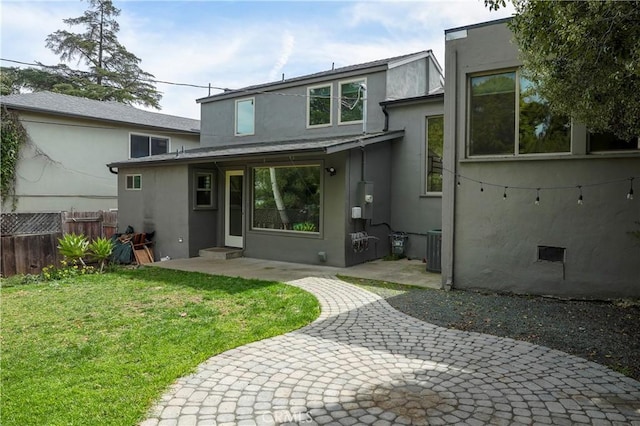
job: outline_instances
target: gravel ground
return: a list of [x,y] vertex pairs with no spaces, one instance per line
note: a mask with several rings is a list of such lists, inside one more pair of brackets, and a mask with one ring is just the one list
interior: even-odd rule
[[449,292],[427,289],[411,289],[389,284],[382,286],[349,279],[349,280],[385,297],[390,304],[401,312],[430,323],[460,330],[483,333],[512,338],[550,347],[605,365],[630,377],[640,381],[640,303],[629,301],[598,302],[594,301],[569,301],[543,297],[496,294],[488,294],[458,290]]

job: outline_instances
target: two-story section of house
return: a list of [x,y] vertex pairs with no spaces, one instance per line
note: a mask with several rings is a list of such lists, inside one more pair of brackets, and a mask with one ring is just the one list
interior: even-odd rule
[[640,146],[637,138],[625,141],[606,134],[593,134],[583,125],[568,118],[552,114],[546,101],[536,93],[534,87],[523,75],[517,47],[505,20],[446,30],[446,54],[445,127],[442,278],[445,284],[460,288],[477,288],[524,293],[598,297],[639,296],[640,292],[639,242],[630,232],[638,229],[639,205],[633,198],[633,184],[640,181]]
[[[101,101],[50,92],[36,92],[0,96],[0,106],[16,114],[27,134],[27,142],[20,147],[19,160],[16,167],[15,200],[5,199],[2,206],[3,211],[29,212],[86,211],[117,209],[117,177],[105,167],[107,163],[125,158],[135,158],[166,153],[174,150],[191,149],[199,147],[200,124],[198,120],[146,111],[122,103]],[[139,182],[135,175],[128,178],[128,184],[134,191]]]
[[[184,257],[197,256],[200,250],[227,247],[238,248],[248,257],[312,264],[348,266],[390,254],[389,235],[396,230],[408,233],[406,255],[424,258],[426,230],[440,227],[443,85],[442,71],[430,50],[388,59],[334,69],[300,77],[228,91],[201,99],[201,148],[167,155],[111,163],[121,177],[119,188],[120,221],[146,231],[156,230],[156,256]],[[139,175],[143,184],[136,194],[127,190],[124,175]],[[428,142],[429,126],[433,137]]]

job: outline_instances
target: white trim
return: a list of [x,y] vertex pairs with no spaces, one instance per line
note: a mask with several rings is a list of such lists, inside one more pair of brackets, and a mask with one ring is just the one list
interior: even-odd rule
[[[256,106],[255,97],[250,97],[248,98],[239,99],[235,100],[235,108],[234,112],[235,116],[234,125],[234,135],[238,137],[255,135],[255,112]],[[253,131],[249,133],[238,133],[238,104],[242,102],[246,102],[247,101],[252,101],[252,105],[253,109],[252,114],[252,121],[253,119],[252,127]]]
[[367,96],[366,89],[362,91],[363,95],[362,99],[363,105],[363,119],[352,121],[342,121],[342,85],[357,82],[361,82],[367,87],[367,77],[360,77],[353,79],[338,81],[338,125],[362,124],[364,121],[364,115],[366,112],[364,105]]
[[[128,159],[134,158],[131,155],[131,136],[133,135],[147,137],[149,138],[149,155],[145,156],[146,157],[151,156],[151,138],[162,139],[167,139],[167,153],[171,153],[171,137],[167,136],[150,134],[139,132],[129,132],[128,141]],[[143,157],[135,157],[138,158],[145,158]]]
[[[225,246],[240,248],[244,248],[244,237],[245,225],[244,216],[245,192],[244,170],[238,169],[240,170],[227,170],[225,173],[225,197],[224,216],[225,220],[224,229],[224,242]],[[230,235],[230,176],[243,176],[241,209],[242,219],[242,236],[236,236]]]
[[[315,128],[329,127],[333,125],[333,103],[333,82],[328,82],[330,83],[326,83],[307,87],[306,98],[307,102],[306,115],[306,128],[310,129]],[[321,124],[313,125],[310,124],[310,102],[312,97],[309,92],[314,89],[324,88],[329,86],[330,90],[329,97],[330,104],[329,119],[329,123],[325,123]]]
[[388,69],[392,69],[409,63],[429,57],[432,53],[430,49],[429,51],[423,52],[394,62],[390,62],[388,65]]
[[[125,176],[125,190],[130,191],[128,190],[135,191],[140,191],[142,188],[142,174],[128,174],[126,175]],[[135,185],[135,177],[139,177],[140,187],[136,188]],[[130,187],[128,185],[129,181],[129,177],[133,178],[132,182],[134,186]]]

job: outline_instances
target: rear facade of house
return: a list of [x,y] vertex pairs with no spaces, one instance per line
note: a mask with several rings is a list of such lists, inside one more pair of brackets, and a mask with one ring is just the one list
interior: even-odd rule
[[446,31],[445,158],[444,170],[442,279],[445,285],[466,289],[477,288],[522,293],[585,297],[640,296],[640,241],[629,233],[639,228],[640,203],[632,197],[633,182],[640,182],[640,152],[637,137],[629,141],[618,140],[611,135],[590,133],[584,125],[549,113],[548,106],[533,90],[531,84],[523,77],[517,49],[505,20]]
[[[441,219],[441,182],[443,87],[442,71],[430,51],[341,68],[297,78],[225,92],[201,99],[201,148],[178,153],[111,163],[119,172],[119,221],[143,232],[156,231],[155,257],[184,258],[198,256],[201,250],[222,247],[238,248],[248,257],[312,264],[347,266],[389,255],[391,251],[390,234],[404,233],[407,237],[402,248],[405,255],[421,259],[425,257],[428,230],[440,228]],[[132,179],[139,183],[139,187],[131,188]]]

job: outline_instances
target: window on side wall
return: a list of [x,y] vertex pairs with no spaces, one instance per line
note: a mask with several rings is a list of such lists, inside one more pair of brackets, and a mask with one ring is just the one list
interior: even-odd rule
[[139,174],[134,174],[130,175],[126,175],[126,190],[141,190],[141,175]]
[[569,153],[571,148],[571,123],[568,117],[551,113],[548,102],[538,94],[534,85],[520,74],[519,70],[470,77],[469,98],[469,107],[468,152],[470,156],[521,155],[559,153]]
[[611,133],[588,133],[589,152],[593,153],[604,152],[613,152],[636,151],[640,150],[640,138],[636,137],[628,140],[624,140],[617,137]]
[[442,193],[442,169],[444,120],[444,116],[434,116],[432,117],[427,117],[426,124],[426,150],[427,154],[426,175],[426,193]]
[[158,137],[154,136],[135,134],[130,134],[130,158],[135,158],[144,157],[152,155],[165,154],[169,152],[169,138]]
[[313,127],[330,126],[332,123],[332,85],[327,85],[317,86],[308,88],[307,97],[307,108],[308,112],[307,117],[307,127]]
[[255,130],[255,99],[253,98],[247,99],[237,100],[235,104],[235,112],[236,120],[235,135],[238,136],[253,135]]
[[363,118],[364,97],[367,96],[362,86],[366,85],[366,80],[362,79],[344,82],[340,82],[339,87],[340,87],[339,122],[341,124],[348,124],[362,122]]
[[319,233],[320,228],[321,170],[320,165],[302,165],[292,166],[254,167],[253,172],[252,229],[278,230],[305,233]]
[[214,206],[213,189],[213,180],[214,176],[212,172],[196,172],[194,185],[195,189],[195,208],[210,208]]

